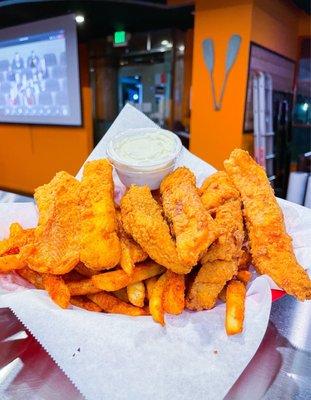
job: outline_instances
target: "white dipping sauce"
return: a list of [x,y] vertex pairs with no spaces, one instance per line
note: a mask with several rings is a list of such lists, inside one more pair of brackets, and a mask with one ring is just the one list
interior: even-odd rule
[[120,136],[113,144],[113,151],[120,161],[130,165],[133,164],[137,166],[144,166],[156,163],[166,159],[176,151],[176,140],[173,134],[164,131],[160,131],[148,132],[149,131],[134,133],[128,135]]

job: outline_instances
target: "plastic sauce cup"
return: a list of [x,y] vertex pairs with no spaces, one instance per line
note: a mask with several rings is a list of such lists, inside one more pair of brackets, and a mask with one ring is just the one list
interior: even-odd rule
[[[177,160],[182,148],[182,143],[178,136],[169,131],[157,128],[143,128],[141,129],[129,129],[115,136],[108,144],[107,151],[107,155],[110,161],[114,166],[122,183],[127,187],[133,184],[140,186],[147,185],[152,190],[158,189],[163,178],[174,169]],[[155,156],[145,160],[140,156],[140,160],[127,157],[118,151],[118,144],[127,142],[135,139],[135,148],[133,151],[142,155],[148,152],[148,143],[153,141],[153,149]],[[169,148],[161,152],[161,137],[169,135]],[[159,140],[159,148],[157,148],[157,137]]]

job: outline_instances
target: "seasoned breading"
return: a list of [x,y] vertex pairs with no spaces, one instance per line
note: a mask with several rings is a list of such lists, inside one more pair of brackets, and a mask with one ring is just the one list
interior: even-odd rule
[[150,189],[146,186],[139,187],[137,186],[131,186],[127,193],[123,197],[121,201],[121,213],[123,226],[126,232],[134,238],[134,239],[151,258],[158,263],[177,273],[188,273],[191,269],[192,265],[182,265],[179,261],[175,243],[170,235],[169,227],[162,214],[162,210],[157,202],[152,196]]
[[236,149],[231,154],[229,159],[224,162],[225,168],[230,178],[240,193],[244,207],[244,213],[251,247],[252,261],[259,273],[269,275],[274,281],[279,286],[287,292],[300,300],[311,299],[311,281],[308,275],[296,260],[292,247],[291,238],[287,235],[283,218],[282,212],[277,202],[264,170],[254,161],[246,151]]
[[198,262],[199,257],[210,245],[214,241],[218,234],[217,226],[208,212],[203,205],[196,186],[194,174],[187,167],[180,167],[164,178],[161,184],[160,189],[164,213],[170,224],[176,240],[176,246],[179,260],[186,265],[193,266]]
[[210,309],[214,307],[219,294],[227,282],[236,274],[238,269],[236,260],[227,261],[221,260],[216,260],[212,262],[206,262],[199,271],[197,276],[191,286],[187,296],[186,307],[192,310],[197,310]]
[[127,234],[123,228],[122,222],[121,215],[120,211],[117,211],[118,231],[121,247],[121,255],[120,264],[122,268],[126,273],[130,274],[132,273],[136,263],[144,261],[148,258],[148,254],[142,249],[140,245],[133,240],[132,237]]
[[84,263],[86,267],[97,271],[112,268],[118,264],[121,256],[121,249],[119,240],[117,234],[117,225],[115,208],[114,203],[114,187],[112,175],[112,167],[108,160],[102,159],[100,160],[92,161],[85,164],[81,185],[80,196],[80,219],[81,223],[80,232],[80,261]]
[[68,272],[75,267],[79,260],[79,231],[77,228],[77,222],[79,218],[79,191],[80,183],[74,178],[66,172],[59,172],[55,176],[49,183],[36,189],[34,196],[39,210],[39,219],[38,226],[35,228],[33,242],[22,248],[21,255],[27,263],[28,266],[35,271],[56,274],[63,274]]
[[212,212],[215,217],[215,222],[222,233],[208,249],[201,259],[202,266],[193,283],[188,295],[188,307],[192,309],[201,309],[212,308],[215,304],[218,296],[228,280],[232,279],[237,272],[238,268],[238,260],[242,255],[242,247],[244,239],[244,230],[243,219],[239,194],[225,172],[217,172],[208,178],[203,184],[201,191],[204,203],[208,210]]
[[210,247],[201,260],[202,264],[209,261],[220,260],[232,260],[242,256],[242,252],[241,250],[244,239],[244,232],[243,219],[240,200],[230,200],[215,209],[215,221],[222,232],[222,233],[214,243]]
[[227,174],[223,171],[218,171],[207,178],[200,189],[201,199],[204,205],[207,210],[211,210],[225,203],[226,201],[234,199],[239,199],[240,196],[238,190],[234,186],[230,180]]

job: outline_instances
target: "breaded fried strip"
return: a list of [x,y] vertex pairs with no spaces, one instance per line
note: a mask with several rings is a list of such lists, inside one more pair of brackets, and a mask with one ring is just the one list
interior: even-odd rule
[[176,246],[180,262],[188,266],[194,266],[198,261],[199,257],[210,245],[215,239],[218,234],[217,226],[203,204],[196,187],[195,176],[187,167],[180,167],[165,177],[162,182],[160,188],[164,213],[166,217],[172,225],[172,230],[176,239]]
[[292,247],[291,238],[287,235],[282,212],[277,202],[264,170],[254,161],[246,151],[236,149],[231,154],[229,159],[224,162],[225,169],[241,195],[244,207],[244,214],[250,241],[253,264],[260,273],[269,275],[277,285],[284,289],[288,293],[300,300],[311,299],[311,281],[308,275],[296,260]]
[[206,262],[217,260],[228,260],[235,259],[243,255],[241,250],[244,238],[244,234],[243,219],[240,200],[230,200],[215,209],[215,221],[222,232],[218,239],[212,244],[201,260],[202,264]]
[[118,231],[121,247],[121,255],[120,264],[122,268],[126,273],[131,274],[134,268],[136,263],[144,261],[148,258],[148,253],[144,252],[140,245],[133,240],[125,231],[123,228],[122,223],[121,215],[120,211],[117,211]]
[[121,213],[123,226],[126,232],[134,238],[134,239],[150,257],[159,264],[164,266],[172,270],[177,273],[188,273],[191,269],[192,265],[183,265],[180,263],[175,244],[170,234],[169,227],[163,217],[161,208],[152,196],[150,189],[146,186],[139,187],[137,186],[131,186],[127,193],[123,197],[121,201]]
[[238,269],[236,260],[229,261],[217,260],[212,262],[208,262],[203,265],[199,271],[188,293],[186,303],[187,308],[194,310],[210,309],[214,307],[217,300],[218,295],[229,280],[236,274]]
[[6,273],[15,270],[21,269],[27,266],[26,262],[21,258],[20,254],[13,254],[11,255],[7,255],[0,257],[0,273]]
[[39,222],[37,227],[34,231],[34,237],[33,242],[26,246],[21,250],[21,254],[30,268],[36,271],[54,274],[63,274],[68,272],[75,267],[79,260],[79,237],[78,232],[79,208],[79,182],[66,172],[59,172],[55,176],[49,183],[36,189],[34,196],[39,210]]
[[80,261],[84,263],[86,267],[97,271],[112,268],[117,265],[120,259],[121,253],[120,243],[117,234],[117,225],[115,209],[113,197],[114,195],[114,186],[112,176],[112,167],[108,160],[103,159],[94,161],[87,162],[84,167],[83,177],[81,183],[80,201],[81,223],[80,248]]
[[235,199],[239,199],[240,196],[238,190],[234,186],[230,180],[227,174],[223,171],[218,171],[210,176],[204,181],[202,186],[200,190],[201,195],[201,199],[204,205],[207,210],[211,210],[223,204],[229,200]]
[[33,239],[34,229],[23,229],[19,223],[12,223],[10,226],[10,234],[9,238],[0,241],[0,256],[3,255],[15,254],[19,253],[20,249],[24,246],[30,243]]

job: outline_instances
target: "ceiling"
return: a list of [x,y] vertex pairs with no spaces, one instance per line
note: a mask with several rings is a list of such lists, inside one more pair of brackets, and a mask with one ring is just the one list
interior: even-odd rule
[[[79,1],[73,0],[0,0],[0,28],[16,25],[61,15],[68,13],[82,13],[85,17],[85,21],[83,25],[79,26],[79,40],[85,41],[95,38],[100,38],[112,33],[116,30],[125,30],[129,32],[149,31],[166,28],[174,28],[186,29],[193,26],[194,12],[193,0],[184,0],[182,3],[187,5],[180,7],[167,4],[167,0],[83,0]],[[308,0],[292,0],[299,8],[310,14],[310,6],[311,2]]]
[[190,5],[180,7],[168,6],[165,0],[96,0],[91,1],[87,0],[80,1],[48,0],[35,0],[31,1],[21,0],[0,0],[0,27],[2,28],[66,14],[69,13],[80,13],[84,15],[85,19],[84,24],[79,26],[79,39],[85,41],[94,38],[100,38],[112,33],[116,30],[125,30],[129,32],[148,31],[166,28],[174,28],[186,29],[193,26],[193,13],[194,7]]

